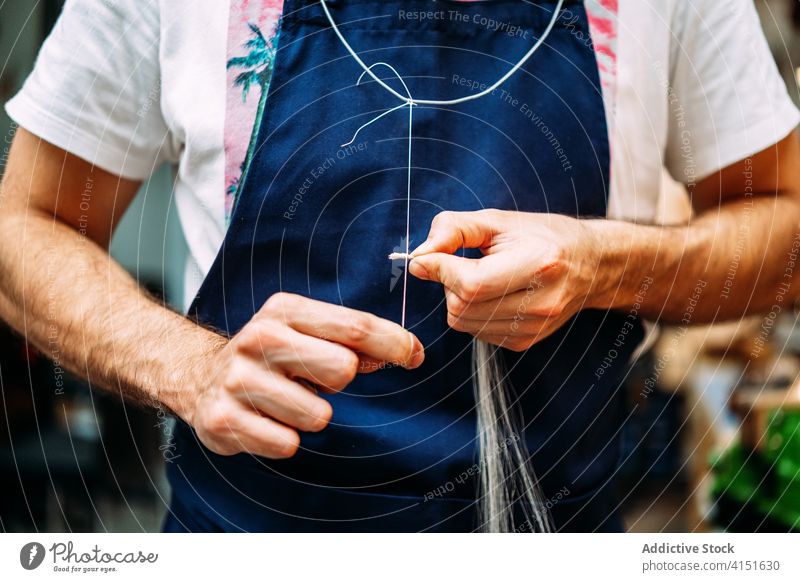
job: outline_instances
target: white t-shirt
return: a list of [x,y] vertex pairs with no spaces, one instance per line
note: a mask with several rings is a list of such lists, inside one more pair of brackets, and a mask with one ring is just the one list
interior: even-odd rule
[[[128,178],[145,179],[165,161],[176,168],[175,197],[190,255],[185,284],[186,307],[208,271],[225,236],[231,189],[248,139],[260,87],[250,87],[248,95],[234,79],[246,70],[229,65],[230,57],[247,53],[242,44],[260,32],[269,42],[282,7],[282,0],[67,0],[64,12],[42,49],[34,70],[20,92],[6,106],[8,114],[20,125],[44,139],[111,172]],[[773,62],[751,0],[593,0],[586,0],[609,119],[612,159],[609,217],[652,222],[657,209],[663,166],[681,183],[695,182],[784,138],[800,120]]]

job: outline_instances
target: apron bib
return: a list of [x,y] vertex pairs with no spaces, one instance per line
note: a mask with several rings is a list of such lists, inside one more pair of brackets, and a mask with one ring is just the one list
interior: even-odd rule
[[[399,102],[368,76],[357,86],[362,70],[333,33],[318,1],[286,0],[273,74],[250,161],[241,182],[225,241],[189,312],[201,322],[233,336],[275,292],[286,291],[401,321],[403,263],[387,261],[389,252],[405,250],[408,109],[393,112],[363,130],[353,144],[342,148],[360,126]],[[357,378],[343,393],[327,397],[335,410],[331,424],[318,434],[302,434],[301,450],[292,459],[275,461],[248,455],[221,457],[202,447],[191,428],[180,423],[176,430],[176,457],[167,468],[173,491],[173,513],[166,528],[238,531],[472,531],[476,526],[477,444],[471,364],[471,337],[448,328],[442,286],[409,277],[406,325],[426,347],[426,361],[418,370],[389,369]],[[500,88],[480,99],[452,106],[414,106],[410,247],[425,241],[433,216],[444,210],[467,211],[489,208],[595,217],[606,216],[609,156],[605,110],[586,15],[581,2],[566,2],[571,17],[562,16],[540,50]],[[504,353],[526,429],[524,436],[557,528],[582,531],[619,528],[610,483],[617,465],[623,400],[618,385],[641,335],[640,324],[624,314],[584,310],[551,337],[522,354]],[[490,85],[520,59],[548,27],[556,2],[526,3],[513,0],[461,3],[418,0],[330,0],[327,5],[348,42],[368,65],[384,61],[397,69],[415,98],[453,100]],[[374,73],[402,94],[402,84],[384,67]],[[621,346],[614,343],[627,324],[632,330]]]

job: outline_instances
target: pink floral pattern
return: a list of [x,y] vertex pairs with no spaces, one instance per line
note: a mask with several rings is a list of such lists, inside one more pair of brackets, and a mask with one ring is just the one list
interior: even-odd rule
[[[246,88],[236,83],[242,69],[228,65],[227,74],[226,116],[224,134],[226,203],[226,215],[229,216],[247,154],[263,91],[267,89],[268,85],[255,84]],[[255,30],[258,30],[271,45],[275,44],[278,25],[283,8],[283,0],[230,0],[227,49],[228,61],[248,55],[247,43],[252,40]]]
[[[613,106],[615,102],[615,93],[617,69],[617,48],[618,0],[585,0],[584,2],[588,17],[593,44],[597,60],[603,94],[607,104],[607,109],[613,111]],[[610,103],[612,107],[608,107]]]

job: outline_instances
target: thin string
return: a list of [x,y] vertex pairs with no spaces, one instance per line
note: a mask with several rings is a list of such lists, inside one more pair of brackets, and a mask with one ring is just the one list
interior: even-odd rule
[[413,111],[416,104],[405,81],[396,69],[387,63],[383,62],[378,62],[368,67],[366,71],[359,76],[356,85],[360,85],[365,74],[373,75],[372,69],[379,66],[384,66],[391,70],[401,83],[406,91],[407,95],[402,104],[385,111],[359,127],[351,139],[340,147],[344,147],[353,144],[362,130],[382,118],[397,110],[407,107],[409,112],[408,125],[407,182],[406,209],[406,222],[405,249],[403,253],[393,253],[389,256],[390,260],[404,259],[403,287],[401,315],[401,327],[405,327],[407,308],[408,268],[411,257],[410,252],[410,220],[411,184],[413,129]]
[[[526,472],[527,452],[513,444],[510,456],[499,464],[494,461],[492,451],[499,450],[496,422],[505,422],[504,428],[508,434],[517,434],[516,428],[509,423],[504,384],[498,370],[498,361],[484,342],[476,341],[473,358],[487,365],[477,367],[478,425],[481,461],[487,463],[487,471],[481,470],[481,479],[483,494],[480,499],[481,512],[489,525],[489,531],[514,531],[513,513],[508,511],[509,501],[514,501],[507,494],[517,495],[515,486],[508,487],[506,481],[519,473],[522,496],[527,498],[536,523],[542,531],[551,531],[547,510],[542,511],[541,492],[534,474]],[[339,30],[329,11],[325,0],[319,0],[328,19],[339,39],[353,58],[364,70],[357,82],[358,86],[366,74],[391,94],[401,100],[401,104],[382,113],[358,128],[353,137],[345,146],[352,144],[363,129],[395,111],[409,107],[405,252],[388,255],[390,259],[405,259],[401,325],[405,328],[407,297],[408,269],[410,258],[410,214],[413,126],[413,111],[416,104],[445,106],[453,105],[480,98],[494,91],[523,66],[548,37],[560,13],[564,0],[559,0],[550,22],[540,38],[521,60],[494,84],[482,92],[453,100],[415,100],[401,75],[390,64],[380,62],[368,67],[354,51]],[[405,89],[407,96],[403,96],[375,75],[372,69],[378,66],[385,66],[395,74]],[[519,467],[507,478],[504,462],[515,463]]]
[[[492,85],[481,92],[450,100],[435,100],[413,99],[416,103],[424,105],[454,105],[480,98],[493,92],[520,69],[540,47],[549,35],[558,19],[564,0],[559,0],[549,23],[542,35],[523,57],[506,73]],[[352,57],[363,68],[365,73],[370,75],[372,79],[397,98],[403,101],[411,98],[403,96],[374,74],[353,49],[340,31],[330,12],[325,0],[320,0],[324,12],[336,35]]]
[[[401,326],[405,327],[407,307],[408,268],[410,259],[410,215],[413,131],[413,109],[417,104],[444,106],[455,105],[480,98],[493,92],[512,76],[527,62],[546,40],[558,19],[564,0],[559,0],[548,25],[541,36],[520,60],[492,85],[481,92],[450,100],[436,100],[414,99],[406,83],[397,70],[388,63],[380,62],[367,66],[350,45],[341,32],[331,14],[325,0],[319,0],[324,12],[333,30],[347,51],[363,70],[355,85],[360,85],[365,75],[369,76],[392,95],[400,99],[402,103],[378,115],[358,128],[350,141],[341,145],[344,147],[353,144],[362,130],[395,111],[409,107],[408,130],[407,180],[405,253],[391,253],[388,258],[392,260],[404,259],[404,264]],[[406,92],[404,96],[386,83],[373,72],[373,68],[383,66],[391,70],[401,83]]]
[[408,109],[409,113],[408,132],[408,153],[407,176],[406,222],[405,249],[405,259],[403,279],[403,291],[402,306],[401,327],[405,328],[407,293],[408,273],[408,269],[410,258],[409,250],[410,240],[410,219],[411,215],[410,211],[411,193],[411,173],[412,167],[413,119],[414,103],[410,100]]

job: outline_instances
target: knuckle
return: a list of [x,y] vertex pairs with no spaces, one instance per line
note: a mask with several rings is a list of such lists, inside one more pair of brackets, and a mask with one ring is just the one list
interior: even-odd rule
[[514,352],[520,352],[522,346],[520,341],[513,339],[509,340],[508,338],[504,338],[502,345],[507,349]]
[[509,350],[516,352],[524,352],[532,346],[533,342],[528,339],[512,339],[504,344]]
[[335,381],[335,385],[330,387],[339,390],[343,389],[355,379],[358,373],[360,365],[360,359],[357,354],[347,349],[343,354],[337,370]]
[[505,213],[505,211],[499,209],[493,208],[483,208],[475,212],[476,216],[485,217],[491,219],[496,219],[502,217]]
[[405,366],[410,364],[414,358],[419,345],[414,336],[404,330],[401,334],[398,334],[397,339],[393,344],[392,358],[390,363],[396,365]]
[[275,324],[262,320],[253,320],[246,325],[237,335],[235,345],[237,353],[250,353],[254,351],[263,352],[281,347],[285,341],[282,334],[278,333]]
[[300,437],[298,432],[293,430],[288,430],[285,434],[280,436],[275,442],[272,447],[273,451],[273,457],[281,459],[287,459],[293,457],[298,452],[300,445]]
[[284,299],[284,292],[279,292],[270,296],[265,302],[262,308],[262,311],[271,313],[279,311],[283,303]]
[[249,372],[243,358],[233,358],[224,375],[221,383],[223,390],[228,393],[238,393],[243,391],[249,377]]
[[214,453],[224,456],[231,456],[241,451],[239,448],[226,441],[208,441],[210,442],[204,443],[206,447]]
[[549,317],[554,318],[560,318],[565,313],[566,309],[565,303],[563,301],[559,301],[559,302],[551,306],[548,312]]
[[456,292],[461,299],[468,304],[479,299],[481,292],[481,281],[473,275],[465,275],[456,280],[455,284]]
[[370,336],[372,325],[371,317],[367,314],[357,313],[350,315],[346,323],[345,332],[349,341],[355,344],[360,344],[367,340]]
[[233,351],[237,354],[249,353],[253,348],[253,347],[258,345],[258,338],[260,323],[253,321],[244,326],[234,338],[231,344]]
[[281,313],[293,307],[297,303],[298,296],[287,292],[277,292],[268,298],[263,307],[268,311],[274,313]]
[[546,274],[551,278],[557,278],[564,275],[568,271],[569,262],[564,249],[557,245],[551,245],[545,252],[542,261],[542,266],[540,270],[542,273]]
[[260,340],[262,335],[266,335],[267,327],[262,320],[252,320],[245,325],[234,338],[233,345],[237,353],[248,352],[254,347],[258,346]]
[[432,221],[431,225],[432,229],[438,228],[445,227],[453,222],[454,218],[454,213],[451,211],[442,211],[435,216]]
[[559,297],[554,300],[545,302],[530,310],[533,315],[544,318],[559,318],[566,312],[566,303]]
[[309,419],[304,430],[311,432],[319,432],[326,428],[329,424],[332,418],[333,410],[331,406],[328,402],[323,400],[323,403],[311,410],[308,415]]
[[216,405],[204,415],[201,428],[205,432],[213,436],[218,437],[222,435],[227,435],[231,433],[234,423],[233,412],[229,406],[221,403]]
[[447,323],[449,327],[457,331],[461,331],[462,332],[466,331],[466,327],[463,322],[463,320],[452,314],[448,312],[447,319]]
[[446,301],[447,305],[447,309],[449,313],[457,317],[463,316],[469,306],[469,303],[465,301],[460,297],[454,293],[448,293]]

